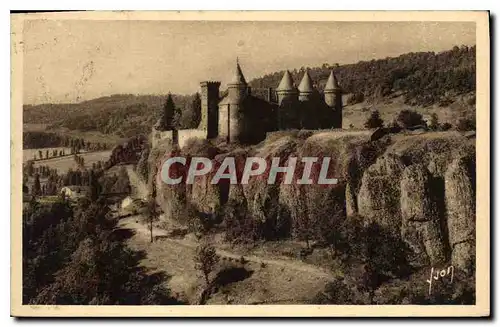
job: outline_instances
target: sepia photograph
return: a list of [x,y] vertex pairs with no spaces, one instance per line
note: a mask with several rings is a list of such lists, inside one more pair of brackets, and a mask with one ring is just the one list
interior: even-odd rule
[[12,169],[11,260],[12,268],[11,315],[18,316],[486,316],[490,315],[490,180],[489,171],[490,151],[489,12],[95,12],[93,12],[11,13],[11,165]]

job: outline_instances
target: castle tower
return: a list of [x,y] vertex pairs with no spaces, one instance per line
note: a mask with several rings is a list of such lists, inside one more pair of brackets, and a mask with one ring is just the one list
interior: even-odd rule
[[212,81],[205,81],[200,83],[201,89],[201,120],[198,129],[202,129],[207,131],[207,138],[214,138],[218,136],[219,107],[218,107],[220,82]]
[[220,109],[219,130],[221,131],[220,136],[225,137],[228,142],[238,141],[245,136],[245,125],[242,119],[241,111],[243,110],[243,102],[249,94],[249,89],[246,81],[238,61],[237,59],[235,71],[232,78],[228,85],[228,92],[227,96],[219,105]]
[[294,87],[294,83],[291,75],[289,71],[287,70],[284,74],[282,79],[279,85],[276,90],[277,95],[278,99],[278,104],[281,105],[283,101],[283,100],[288,99],[294,100],[297,96],[297,92],[295,88]]
[[312,84],[312,81],[308,71],[306,70],[302,79],[298,87],[299,95],[299,101],[309,101],[312,99],[314,91]]
[[326,84],[324,91],[324,95],[325,103],[332,109],[333,113],[333,126],[331,127],[338,128],[342,128],[342,109],[343,105],[342,100],[342,91],[340,87],[337,79],[332,69]]
[[242,102],[248,93],[248,86],[243,74],[240,65],[237,59],[236,67],[232,80],[228,84],[228,96],[235,104],[238,103],[238,104]]

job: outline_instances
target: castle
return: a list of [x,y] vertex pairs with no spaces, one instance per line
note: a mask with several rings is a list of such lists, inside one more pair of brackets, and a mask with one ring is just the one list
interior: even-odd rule
[[313,85],[312,79],[306,70],[297,88],[290,73],[287,70],[275,91],[271,88],[267,90],[267,99],[265,100],[252,94],[252,89],[247,83],[238,60],[233,77],[224,93],[219,90],[221,83],[217,81],[207,81],[201,82],[201,121],[197,129],[160,131],[153,127],[152,134],[152,142],[154,147],[161,139],[169,138],[181,146],[190,138],[204,138],[209,139],[222,138],[228,142],[257,143],[265,139],[267,132],[291,129],[311,129],[342,128],[342,91],[332,70],[322,94]]

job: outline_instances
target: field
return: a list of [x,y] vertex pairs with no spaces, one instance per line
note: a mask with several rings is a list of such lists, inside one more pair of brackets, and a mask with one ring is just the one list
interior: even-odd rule
[[66,136],[74,138],[83,138],[86,142],[97,143],[118,144],[125,140],[125,138],[121,138],[118,136],[110,134],[104,134],[97,131],[86,131],[70,130],[66,128],[55,128],[49,129],[47,124],[23,123],[23,132],[43,132],[60,134]]
[[[37,156],[35,160],[39,160],[39,151],[43,152],[42,153],[43,159],[39,162],[43,162],[51,159],[52,154],[53,150],[57,150],[59,154],[60,151],[64,151],[65,155],[70,155],[71,151],[71,148],[65,147],[55,147],[53,148],[49,148],[27,149],[23,149],[23,163],[27,162],[28,160],[32,160]],[[49,159],[45,159],[46,151],[48,150],[49,152]]]
[[[69,169],[76,169],[77,167],[76,163],[72,155],[67,156],[51,158],[39,161],[35,161],[34,166],[36,167],[41,165],[48,166],[52,168],[58,169],[59,173],[65,173]],[[93,163],[100,161],[106,162],[110,158],[111,151],[100,151],[98,152],[80,153],[79,156],[84,158],[84,164],[86,168],[91,168]],[[28,151],[27,158],[25,154],[24,161],[31,159],[33,155],[29,156],[30,152],[29,151],[38,151],[38,149],[31,149],[29,150],[23,150],[24,152]]]

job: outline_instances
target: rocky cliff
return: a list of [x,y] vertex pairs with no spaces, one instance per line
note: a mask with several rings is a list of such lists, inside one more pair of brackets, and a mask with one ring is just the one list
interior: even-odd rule
[[[312,240],[319,238],[327,231],[333,230],[348,218],[356,216],[366,224],[375,222],[405,242],[411,250],[410,261],[415,267],[448,262],[467,271],[474,265],[475,248],[475,134],[464,135],[457,132],[421,132],[390,134],[373,141],[369,132],[340,132],[336,131],[316,132],[297,131],[274,133],[259,145],[243,148],[229,147],[225,145],[216,146],[205,141],[191,144],[181,150],[182,156],[206,156],[219,163],[228,155],[234,156],[238,166],[245,157],[254,156],[265,158],[269,163],[272,157],[280,157],[283,165],[293,156],[298,158],[296,171],[300,172],[305,168],[299,158],[311,156],[331,157],[328,176],[338,178],[338,183],[334,185],[311,185],[285,184],[281,175],[275,184],[267,184],[267,170],[263,177],[251,177],[247,185],[210,184],[211,175],[196,178],[193,186],[183,184],[169,186],[150,175],[150,183],[156,183],[159,202],[164,211],[163,219],[172,219],[182,223],[191,208],[199,214],[240,233],[254,233],[256,238],[275,239],[290,237]],[[154,173],[161,157],[173,149],[168,143],[153,150],[150,156],[150,171]]]

